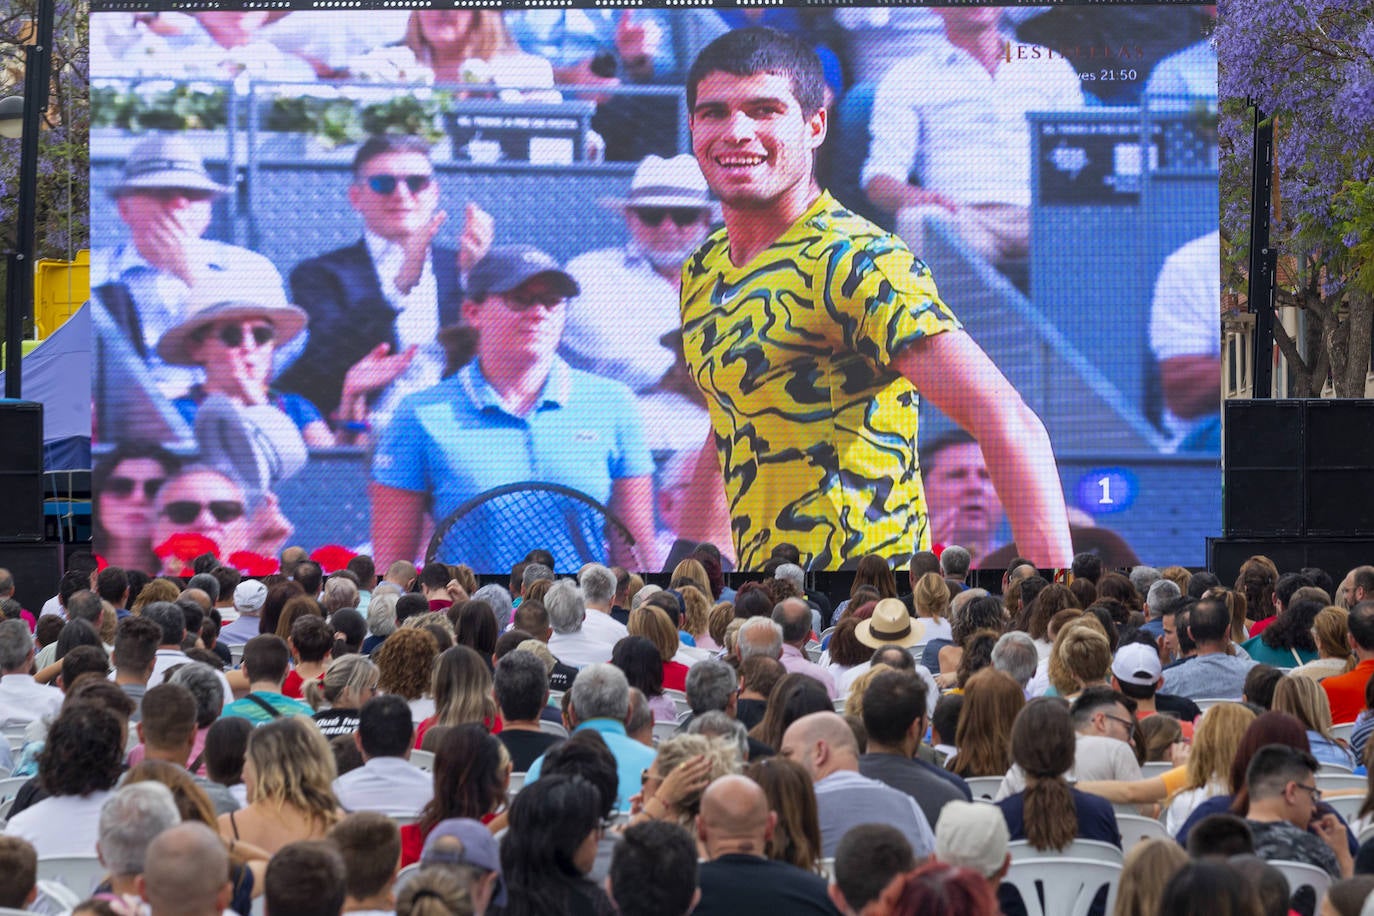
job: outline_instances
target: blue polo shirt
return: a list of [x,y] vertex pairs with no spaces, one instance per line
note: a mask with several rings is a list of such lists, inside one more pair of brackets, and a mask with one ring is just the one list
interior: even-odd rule
[[[398,489],[433,494],[433,517],[439,522],[471,497],[493,488],[525,480],[563,484],[607,505],[615,480],[650,475],[654,469],[632,392],[620,383],[573,369],[557,357],[536,405],[524,416],[513,415],[481,373],[478,359],[470,362],[447,380],[404,398],[380,437],[373,457],[372,476],[378,483]],[[517,530],[504,535],[500,505],[488,504],[496,515],[485,528],[481,542],[464,551],[464,562],[478,569],[507,569],[523,559],[529,548],[528,538]],[[522,504],[508,509],[526,516],[540,508]],[[567,559],[568,569],[578,565],[577,559]]]
[[[611,719],[597,718],[581,723],[573,733],[589,730],[599,733],[616,760],[619,783],[618,787],[617,806],[621,812],[630,811],[630,798],[641,790],[643,772],[651,766],[656,756],[655,750],[627,736],[623,723]],[[543,754],[530,765],[524,783],[529,784],[537,779],[542,766]]]

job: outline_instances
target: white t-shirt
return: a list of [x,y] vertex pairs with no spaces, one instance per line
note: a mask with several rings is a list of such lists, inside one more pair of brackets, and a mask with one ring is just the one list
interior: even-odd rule
[[[1165,259],[1155,284],[1149,322],[1150,348],[1157,362],[1185,356],[1220,356],[1220,260],[1219,229],[1184,244]],[[1177,442],[1185,437],[1196,423],[1177,416],[1165,406],[1163,418],[1165,427]]]
[[34,804],[9,819],[4,830],[5,834],[22,838],[32,845],[40,858],[59,856],[86,856],[95,854],[99,830],[100,809],[106,799],[111,795],[111,791],[96,791],[84,796],[54,796]]

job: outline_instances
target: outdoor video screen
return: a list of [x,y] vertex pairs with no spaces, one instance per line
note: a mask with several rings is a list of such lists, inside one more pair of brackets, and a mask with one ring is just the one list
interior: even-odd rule
[[653,572],[709,540],[739,569],[758,569],[780,544],[796,545],[810,570],[839,570],[872,553],[903,563],[913,551],[960,544],[986,569],[1020,555],[1052,568],[1089,549],[1110,565],[1204,563],[1204,537],[1220,532],[1220,356],[1215,6],[1167,4],[992,6],[646,8],[355,4],[344,10],[224,2],[211,11],[94,2],[91,23],[92,290],[98,346],[93,409],[97,553],[118,566],[176,573],[205,551],[254,572],[290,544],[372,554],[380,569],[396,559],[465,563],[480,573],[505,573],[533,548],[551,549],[561,572],[595,559]]

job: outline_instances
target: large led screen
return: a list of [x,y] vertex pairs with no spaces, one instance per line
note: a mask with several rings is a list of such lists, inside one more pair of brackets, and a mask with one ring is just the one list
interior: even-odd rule
[[740,569],[758,568],[784,542],[816,571],[958,543],[985,569],[1019,555],[1060,568],[1078,551],[1096,551],[1108,565],[1203,563],[1204,536],[1219,533],[1219,289],[1215,54],[1208,43],[1215,7],[1182,5],[563,8],[342,3],[335,9],[95,3],[91,19],[93,296],[98,343],[94,413],[97,552],[119,566],[174,572],[206,550],[251,570],[288,544],[371,553],[379,564],[435,559],[502,574],[533,548],[551,549],[561,570],[595,559],[653,571],[701,540],[718,544]]

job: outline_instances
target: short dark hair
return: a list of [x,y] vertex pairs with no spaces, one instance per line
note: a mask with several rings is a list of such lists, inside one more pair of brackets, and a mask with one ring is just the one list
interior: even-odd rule
[[296,618],[291,627],[290,642],[304,662],[317,662],[322,660],[329,654],[334,642],[333,630],[323,618],[310,614],[306,614]]
[[73,648],[62,656],[61,674],[63,686],[74,684],[77,678],[89,672],[93,672],[103,677],[109,673],[108,659],[102,647],[91,645],[80,645]]
[[33,846],[21,838],[12,836],[0,836],[0,906],[13,909],[22,909],[26,904],[29,893],[34,890],[37,879],[37,853]]
[[1100,557],[1093,553],[1083,552],[1074,556],[1071,565],[1071,573],[1075,579],[1085,579],[1096,584],[1102,573],[1102,562]]
[[398,624],[411,617],[426,613],[428,609],[428,601],[419,593],[406,593],[397,600],[395,611]]
[[686,84],[687,105],[689,113],[695,108],[698,86],[710,73],[717,72],[743,77],[766,73],[786,76],[804,117],[809,118],[823,107],[825,99],[825,77],[820,59],[812,48],[798,38],[768,27],[751,27],[730,31],[712,41],[699,52],[688,73]]
[[50,796],[67,795],[75,796],[112,788],[120,777],[124,750],[123,726],[115,712],[95,702],[69,702],[63,707],[49,729],[44,749],[39,756],[39,780],[42,787]]
[[88,589],[81,589],[69,596],[66,606],[68,620],[80,619],[93,624],[98,624],[101,618],[103,606],[101,596]]
[[1279,682],[1286,676],[1286,672],[1276,667],[1261,663],[1254,666],[1247,672],[1243,687],[1243,693],[1246,701],[1262,707],[1267,710],[1272,707],[1274,693]]
[[1186,846],[1189,856],[1195,859],[1207,856],[1218,856],[1229,857],[1233,855],[1249,854],[1254,852],[1254,838],[1250,827],[1243,818],[1229,813],[1217,813],[1202,818],[1190,829]]
[[1200,571],[1192,574],[1189,580],[1188,587],[1185,592],[1187,597],[1195,599],[1201,598],[1207,590],[1221,585],[1220,579],[1214,574],[1208,571]]
[[296,564],[292,573],[292,579],[302,586],[307,596],[314,598],[318,595],[323,581],[323,570],[319,563],[307,559]]
[[130,616],[120,621],[117,626],[114,644],[114,657],[115,667],[120,670],[142,672],[155,659],[157,648],[161,644],[162,634],[161,627],[150,619],[140,616]]
[[243,647],[242,666],[250,682],[267,681],[281,684],[287,673],[290,662],[289,648],[284,640],[274,634],[262,634],[248,640]]
[[800,551],[797,546],[789,542],[778,542],[773,547],[770,553],[770,557],[780,559],[786,562],[801,565],[801,560]]
[[873,678],[863,693],[863,723],[870,739],[888,746],[901,744],[912,724],[926,715],[927,706],[926,685],[914,671],[885,671]]
[[72,595],[79,591],[90,588],[90,570],[78,570],[69,568],[60,579],[58,593],[60,602],[64,608]]
[[1084,689],[1070,707],[1070,711],[1075,729],[1080,728],[1090,719],[1097,710],[1119,704],[1125,708],[1133,717],[1137,706],[1133,699],[1120,692],[1109,687],[1097,686]]
[[128,576],[122,568],[114,566],[109,566],[98,574],[97,579],[96,590],[100,598],[118,607],[126,596],[129,588]]
[[615,758],[599,733],[591,730],[584,730],[575,733],[572,737],[546,752],[540,772],[541,777],[562,774],[580,777],[592,785],[598,793],[600,811],[607,817],[611,816],[617,807],[619,788],[619,774]]
[[197,726],[197,703],[190,691],[182,685],[165,682],[148,690],[143,697],[141,705],[141,719],[146,745],[160,749],[178,748],[195,734]]
[[210,575],[214,577],[219,587],[217,602],[221,600],[231,600],[236,587],[242,582],[242,574],[235,568],[231,566],[221,565],[210,571]]
[[1258,800],[1275,797],[1281,793],[1288,782],[1307,778],[1317,771],[1319,765],[1311,753],[1280,744],[1271,744],[1257,749],[1246,769],[1245,786],[1251,799]]
[[338,916],[344,905],[347,891],[345,862],[338,848],[327,841],[315,840],[290,843],[275,853],[268,862],[264,883],[265,905],[268,912],[296,916]]
[[665,821],[651,820],[627,828],[614,849],[609,871],[610,887],[619,913],[623,916],[685,916],[691,907],[697,886],[697,842],[683,827]]
[[430,562],[424,566],[419,575],[418,583],[421,588],[444,589],[452,578],[451,572],[446,565],[438,562]]
[[931,716],[931,725],[932,731],[938,734],[943,743],[953,745],[958,722],[964,700],[964,695],[952,693],[940,697]]
[[834,880],[851,909],[858,912],[878,897],[895,876],[912,870],[917,865],[911,845],[904,835],[891,825],[869,823],[854,827],[843,836],[836,848],[834,863]]
[[358,577],[358,583],[362,589],[370,591],[376,584],[376,567],[372,557],[365,554],[360,554],[351,558],[344,567]]
[[77,618],[67,621],[60,632],[56,643],[55,654],[55,659],[64,659],[67,653],[80,646],[97,647],[103,649],[103,644],[94,625],[86,620]]
[[544,662],[531,652],[517,649],[503,656],[496,666],[493,678],[494,694],[504,720],[532,720],[538,718],[548,696],[548,677]]
[[360,710],[358,732],[363,752],[369,757],[403,757],[410,746],[414,735],[414,726],[409,705],[400,695],[382,694],[367,700]]
[[536,599],[526,599],[514,610],[513,621],[515,628],[524,630],[537,638],[549,629],[550,623],[547,609],[543,602]]
[[357,900],[366,899],[382,891],[395,873],[401,852],[401,838],[396,824],[386,815],[373,811],[359,811],[348,815],[328,830],[327,839],[338,848],[345,866],[347,895]]
[[1357,646],[1367,651],[1374,651],[1374,600],[1364,600],[1355,604],[1351,609],[1347,619],[1347,623],[1350,636]]
[[1222,641],[1230,631],[1230,613],[1224,601],[1213,598],[1204,598],[1197,601],[1189,614],[1189,635],[1195,643],[1213,643]]
[[207,730],[205,744],[205,757],[206,775],[215,782],[231,786],[241,783],[248,740],[253,731],[253,724],[243,717],[229,716],[216,719]]
[[148,604],[142,609],[142,616],[158,624],[162,633],[160,645],[180,645],[186,631],[186,620],[182,609],[174,603],[166,601],[155,601]]

